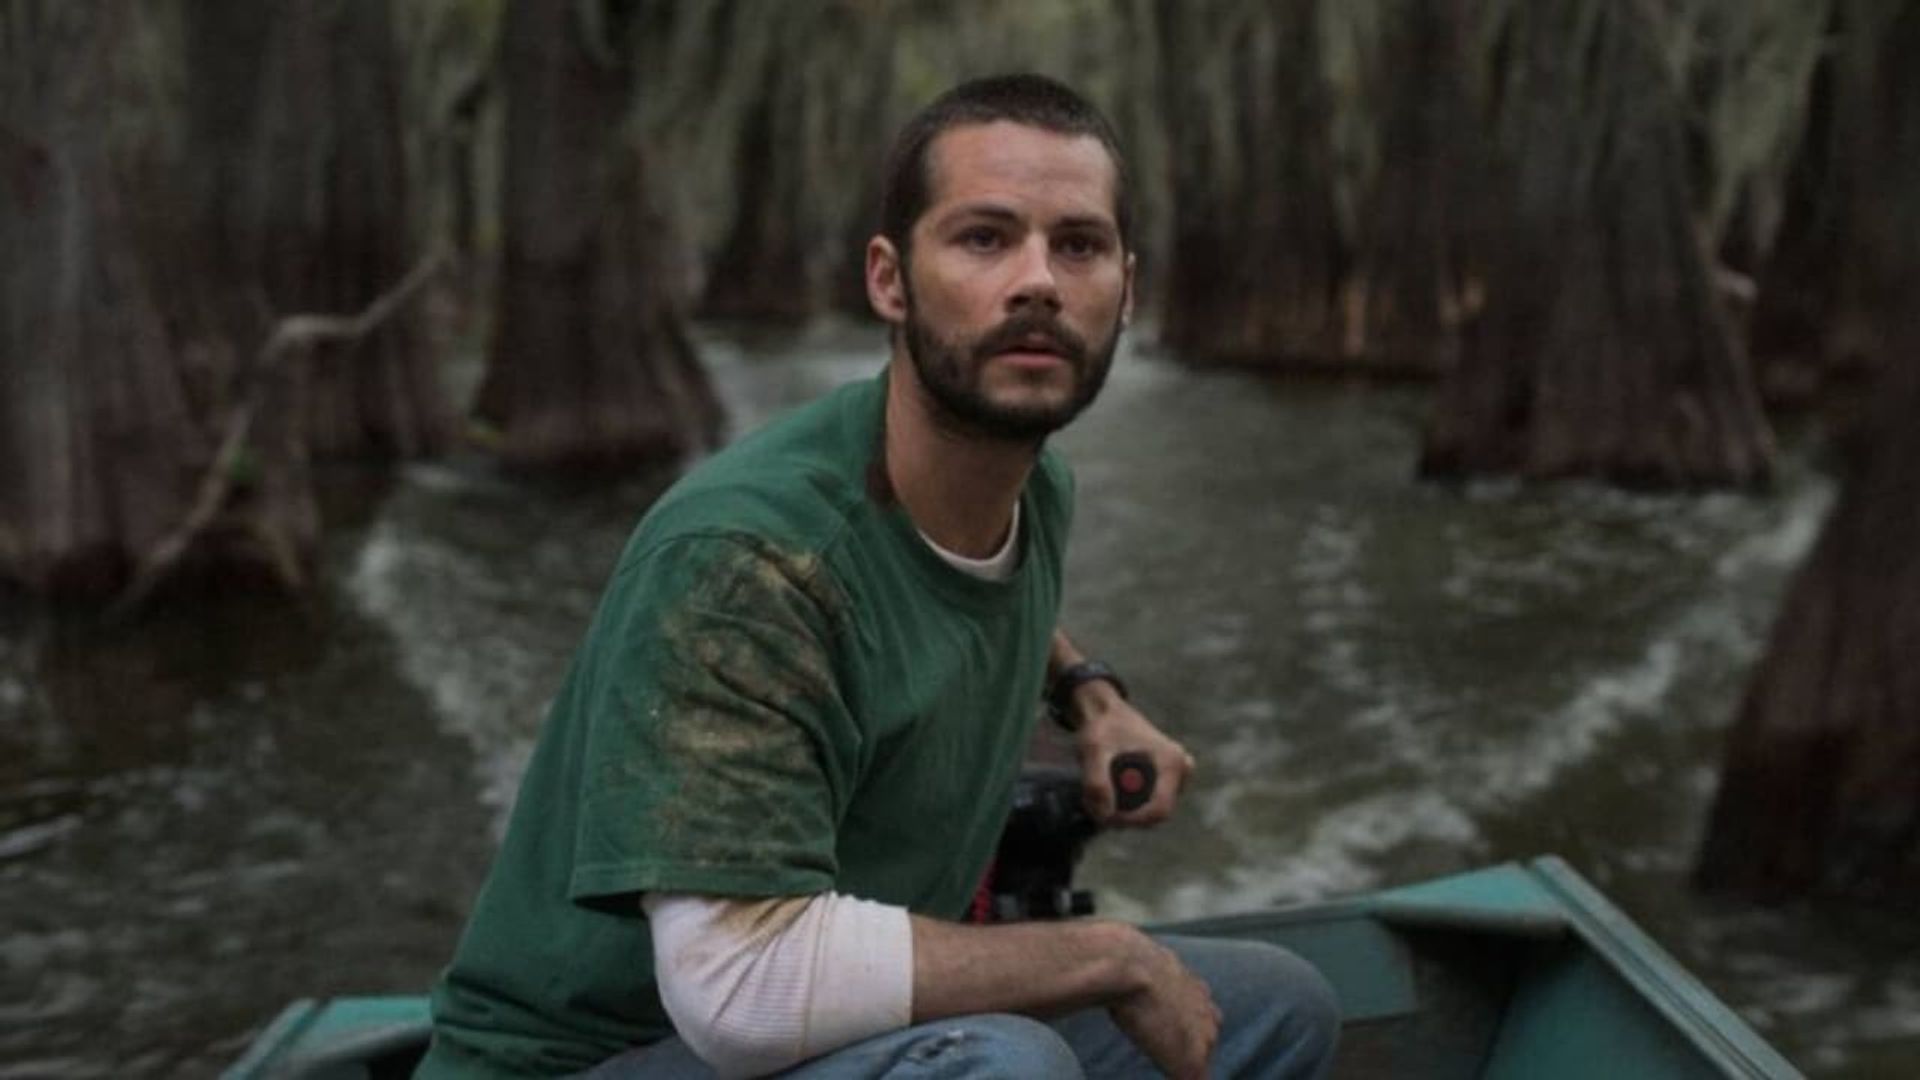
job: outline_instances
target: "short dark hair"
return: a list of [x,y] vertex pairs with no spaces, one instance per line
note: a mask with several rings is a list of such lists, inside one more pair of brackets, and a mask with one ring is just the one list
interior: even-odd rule
[[911,118],[898,134],[886,161],[880,228],[905,261],[908,255],[911,230],[930,202],[932,180],[928,168],[929,148],[941,133],[958,126],[1007,121],[1064,135],[1095,137],[1104,147],[1114,166],[1114,212],[1122,246],[1130,248],[1132,219],[1127,171],[1114,129],[1098,109],[1074,90],[1051,78],[1036,74],[1010,74],[974,79],[950,89]]

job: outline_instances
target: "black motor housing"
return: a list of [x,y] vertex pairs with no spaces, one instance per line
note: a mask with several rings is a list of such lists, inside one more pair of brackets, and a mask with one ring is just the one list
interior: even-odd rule
[[1029,766],[1017,779],[1012,796],[1010,815],[1001,836],[990,881],[990,901],[983,921],[1004,922],[1091,914],[1094,908],[1091,893],[1072,888],[1073,874],[1089,840],[1100,830],[1083,806],[1080,774],[1073,769]]

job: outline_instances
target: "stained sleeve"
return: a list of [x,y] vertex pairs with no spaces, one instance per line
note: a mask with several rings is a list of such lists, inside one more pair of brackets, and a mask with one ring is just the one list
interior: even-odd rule
[[850,789],[861,738],[841,692],[845,602],[815,555],[789,552],[759,540],[702,536],[668,543],[625,562],[596,622],[581,706],[586,710],[580,810],[569,887],[572,900],[595,904],[640,891],[676,891],[761,897],[831,889],[836,874],[835,835]]

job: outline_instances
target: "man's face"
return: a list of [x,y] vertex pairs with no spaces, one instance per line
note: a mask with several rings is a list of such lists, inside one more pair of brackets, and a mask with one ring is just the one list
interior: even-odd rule
[[909,262],[901,269],[906,346],[920,381],[946,418],[971,433],[1008,440],[1036,441],[1067,423],[1091,402],[1104,383],[1131,298],[1131,257],[1123,250],[1114,215],[1114,166],[1102,144],[1093,137],[1063,135],[1006,121],[951,128],[936,139],[929,152],[930,204],[913,228]]

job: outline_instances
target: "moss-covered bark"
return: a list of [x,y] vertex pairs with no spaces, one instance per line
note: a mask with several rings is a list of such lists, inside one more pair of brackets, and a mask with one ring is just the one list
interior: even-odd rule
[[1909,49],[1920,46],[1919,11],[1897,0],[1839,0],[1824,116],[1816,117],[1813,131],[1826,137],[1810,150],[1808,202],[1814,211],[1793,238],[1811,248],[1806,262],[1826,254],[1823,264],[1791,281],[1785,273],[1768,281],[1790,295],[1798,285],[1805,312],[1818,328],[1819,351],[1825,369],[1869,378],[1879,365],[1897,360],[1898,317],[1914,302],[1914,245],[1920,235],[1920,104],[1920,79],[1914,76]]
[[1853,181],[1847,202],[1867,217],[1844,234],[1849,255],[1836,290],[1854,322],[1850,347],[1859,349],[1869,382],[1842,454],[1846,469],[1839,500],[1811,556],[1794,581],[1729,738],[1722,782],[1697,874],[1705,885],[1775,896],[1815,891],[1866,897],[1909,907],[1920,901],[1920,649],[1920,360],[1920,225],[1911,197],[1920,187],[1920,72],[1909,61],[1920,46],[1920,8],[1879,0],[1851,0],[1845,6],[1851,40],[1840,48],[1860,62],[1842,77],[1854,83],[1844,117]]
[[[5,141],[19,155],[8,186],[4,371],[10,469],[0,481],[0,557],[8,575],[42,592],[95,595],[118,589],[164,547],[167,567],[198,566],[226,578],[260,569],[287,585],[307,580],[321,528],[307,465],[313,450],[353,454],[425,453],[442,443],[448,416],[429,356],[399,319],[352,348],[324,346],[287,364],[263,364],[265,344],[286,315],[359,312],[407,272],[408,207],[399,152],[395,70],[386,0],[323,5],[211,1],[95,11],[96,6],[12,0],[0,11]],[[245,433],[227,458],[215,453],[236,429]]]
[[[190,153],[201,221],[235,341],[262,343],[273,318],[299,313],[355,313],[398,282],[418,256],[402,139],[401,72],[388,0],[317,4],[287,0],[198,0],[184,5]],[[356,345],[321,346],[296,374],[300,387],[298,440],[318,456],[417,456],[440,448],[451,434],[451,414],[438,381],[437,361],[420,334],[416,309],[409,309]]]
[[226,343],[208,335],[196,312],[169,306],[170,281],[191,275],[193,264],[168,247],[179,240],[184,193],[171,182],[170,105],[157,72],[169,71],[166,28],[147,11],[121,12],[48,0],[10,0],[0,11],[0,461],[0,575],[40,592],[97,597],[119,587],[135,560],[183,515],[212,449],[206,417]]
[[863,248],[872,221],[860,210],[878,202],[877,172],[887,136],[892,79],[891,51],[886,32],[895,19],[889,13],[845,1],[813,4],[745,3],[735,7],[732,30],[720,42],[740,63],[757,69],[759,78],[744,89],[731,135],[734,139],[732,221],[706,272],[699,314],[710,317],[781,322],[803,321],[830,306],[850,267],[861,264],[841,247]]
[[1911,908],[1920,901],[1920,703],[1920,488],[1920,333],[1916,327],[1881,386],[1878,415],[1815,550],[1794,581],[1729,737],[1720,788],[1697,872],[1705,886],[1773,897],[1819,892],[1881,900]]
[[1318,4],[1190,4],[1166,0],[1157,9],[1159,35],[1164,52],[1163,109],[1172,182],[1167,276],[1162,311],[1162,337],[1180,356],[1202,362],[1320,365],[1336,353],[1340,338],[1338,295],[1347,256],[1337,226],[1329,135],[1330,97],[1319,60]]
[[577,5],[518,0],[509,4],[502,36],[501,74],[507,109],[503,215],[503,252],[493,341],[476,411],[499,430],[499,450],[509,460],[525,466],[600,467],[675,460],[689,450],[711,445],[718,435],[719,406],[689,344],[671,266],[672,226],[653,207],[654,174],[628,120],[640,78],[628,40],[636,5],[595,0]]
[[1768,478],[1774,447],[1751,375],[1720,301],[1693,209],[1679,96],[1661,58],[1656,25],[1645,8],[1602,0],[1532,0],[1496,8],[1500,60],[1493,104],[1499,166],[1489,178],[1497,216],[1489,218],[1486,305],[1463,341],[1461,360],[1442,388],[1426,438],[1421,470],[1430,475],[1513,473],[1539,478],[1582,476],[1639,486],[1752,485]]
[[1461,327],[1479,312],[1485,288],[1472,246],[1486,222],[1488,209],[1480,179],[1488,169],[1484,134],[1469,91],[1471,9],[1463,0],[1387,5],[1377,9],[1377,27],[1364,76],[1365,96],[1362,108],[1377,147],[1355,201],[1356,262],[1342,292],[1342,333],[1338,353],[1348,369],[1430,374],[1450,369],[1456,361]]

